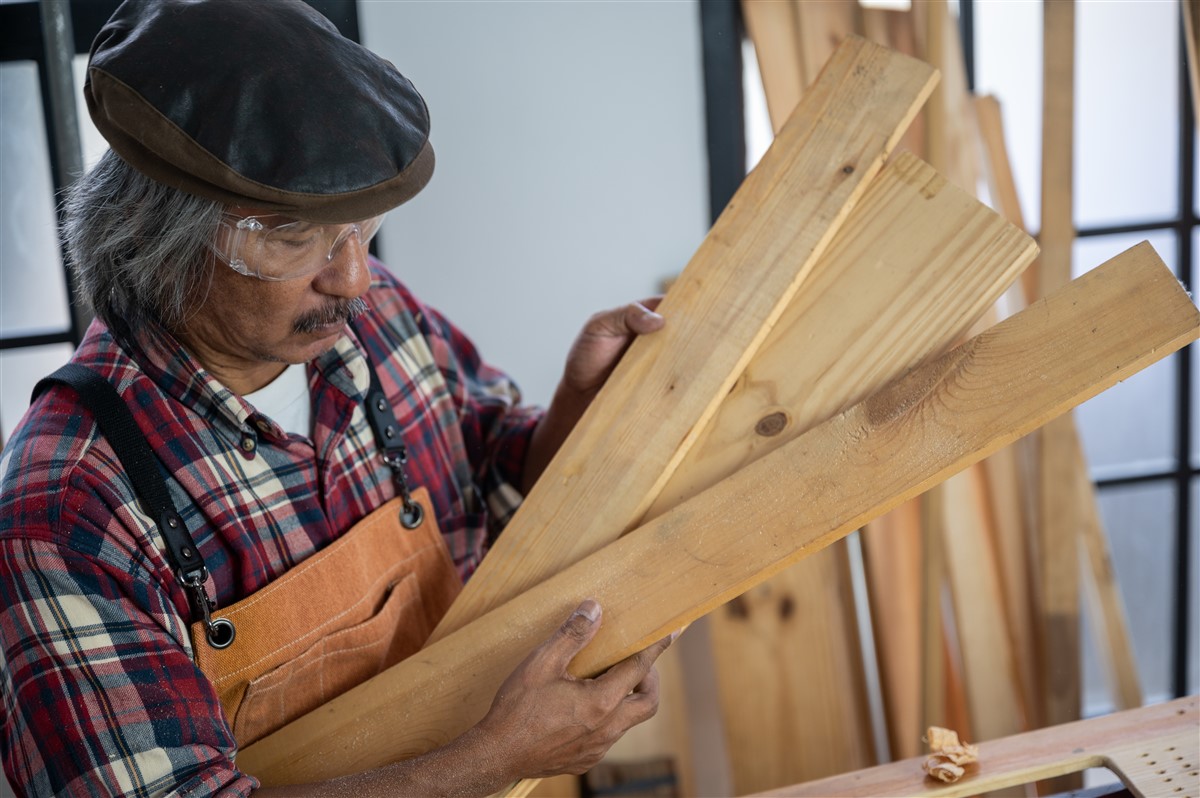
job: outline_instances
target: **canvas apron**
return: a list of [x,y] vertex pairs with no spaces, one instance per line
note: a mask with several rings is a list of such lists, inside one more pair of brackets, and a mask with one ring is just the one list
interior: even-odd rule
[[[194,609],[190,632],[196,664],[215,687],[238,744],[244,747],[419,650],[462,587],[434,517],[427,489],[410,490],[404,467],[407,457],[397,423],[374,369],[367,365],[371,381],[364,408],[383,460],[392,472],[398,496],[368,515],[328,546],[238,603],[217,610],[204,587],[208,574],[196,546],[171,501],[154,456],[123,399],[105,377],[79,364],[67,364],[36,385],[33,398],[55,383],[71,386],[94,414],[103,434],[110,441],[144,508],[155,519],[164,541],[164,552]],[[219,642],[214,630],[228,631]]]
[[[247,746],[419,650],[462,587],[432,513],[425,512],[417,528],[407,530],[401,522],[403,501],[399,496],[368,515],[333,543],[261,589],[215,614],[234,623],[237,635],[227,648],[217,649],[208,644],[204,621],[191,624],[191,637],[198,666],[214,686],[240,748]],[[426,508],[431,507],[426,489],[412,492],[412,499]]]

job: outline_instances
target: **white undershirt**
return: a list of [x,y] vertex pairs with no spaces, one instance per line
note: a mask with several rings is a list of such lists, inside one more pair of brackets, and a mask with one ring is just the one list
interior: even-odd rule
[[288,366],[275,380],[257,391],[247,394],[243,398],[260,412],[274,421],[286,432],[303,436],[310,437],[312,432],[312,416],[308,380],[305,364],[294,364]]

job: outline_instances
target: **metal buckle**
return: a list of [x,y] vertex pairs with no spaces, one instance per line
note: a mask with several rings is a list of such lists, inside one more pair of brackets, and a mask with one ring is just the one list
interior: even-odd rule
[[178,579],[189,593],[189,598],[195,612],[200,612],[206,631],[206,640],[211,647],[219,650],[227,648],[233,643],[236,635],[236,629],[233,623],[225,618],[213,619],[211,613],[217,606],[215,601],[210,598],[204,585],[208,575],[205,567],[195,571],[179,575]]

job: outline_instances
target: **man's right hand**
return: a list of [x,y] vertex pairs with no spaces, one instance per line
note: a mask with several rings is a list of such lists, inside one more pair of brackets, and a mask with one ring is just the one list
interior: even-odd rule
[[593,679],[579,679],[567,672],[568,665],[600,629],[601,607],[591,598],[580,605],[551,638],[534,650],[501,685],[488,713],[475,730],[503,747],[497,754],[508,760],[514,777],[547,776],[565,773],[580,774],[597,764],[612,745],[630,728],[654,716],[658,705],[658,676],[652,665],[674,638],[664,638]]
[[502,684],[485,719],[445,746],[406,761],[320,783],[255,790],[255,796],[324,796],[335,792],[363,798],[403,795],[489,795],[520,778],[582,773],[593,767],[629,728],[654,716],[658,705],[658,677],[652,665],[675,637],[664,638],[593,679],[578,679],[567,672],[568,665],[596,634],[600,626],[601,607],[591,599],[584,601],[549,639],[535,649]]

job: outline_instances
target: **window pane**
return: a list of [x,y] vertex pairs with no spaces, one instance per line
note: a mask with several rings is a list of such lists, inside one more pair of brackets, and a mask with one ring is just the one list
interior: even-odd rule
[[1111,2],[1077,2],[1076,35],[1075,215],[1079,228],[1172,218],[1178,215],[1179,134],[1178,65],[1178,7],[1177,3],[1118,0]]
[[41,332],[60,332],[70,327],[66,288],[56,230],[55,200],[36,64],[32,62],[0,63],[0,282],[0,335],[11,336]]
[[[1131,644],[1134,651],[1146,704],[1170,698],[1171,684],[1174,559],[1174,492],[1171,483],[1146,483],[1136,485],[1105,488],[1099,492],[1098,503],[1109,542],[1118,583],[1126,608]],[[1101,657],[1089,623],[1084,621],[1084,713],[1089,715],[1111,710],[1113,705],[1107,672],[1107,657]]]
[[976,94],[995,94],[1002,106],[1006,142],[1024,218],[1031,229],[1037,229],[1040,209],[1042,43],[1042,9],[1040,3],[1005,0],[975,0],[975,19]]
[[[1177,368],[1169,356],[1081,405],[1075,412],[1092,476],[1099,479],[1137,472],[1160,471],[1173,468],[1175,453],[1174,422]],[[1170,230],[1077,239],[1073,249],[1073,272],[1077,276],[1097,266],[1143,240],[1148,240],[1169,267],[1173,269],[1177,259],[1175,236]]]
[[46,346],[0,351],[0,431],[5,442],[9,440],[13,430],[28,408],[30,394],[37,381],[68,361],[74,349],[67,343]]

